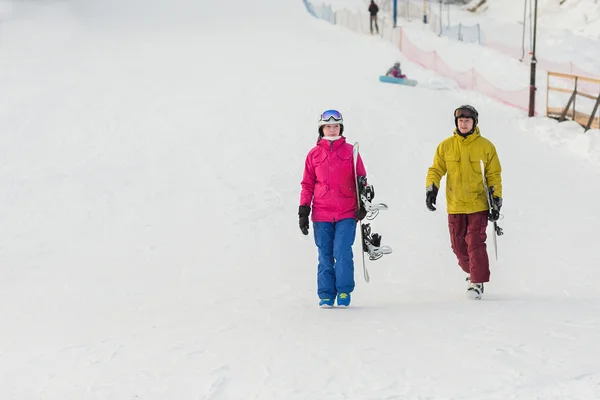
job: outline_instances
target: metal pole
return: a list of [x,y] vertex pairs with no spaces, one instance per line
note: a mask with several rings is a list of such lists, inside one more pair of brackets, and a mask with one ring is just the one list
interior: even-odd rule
[[529,2],[529,9],[530,7],[529,14],[529,28],[530,32],[529,39],[529,49],[531,53],[531,51],[533,46],[532,42],[533,38],[533,7],[534,3],[533,0],[532,0],[530,1]]
[[532,59],[531,62],[530,85],[529,111],[529,117],[533,117],[535,114],[535,95],[536,89],[535,85],[536,71],[536,66],[537,62],[536,57],[536,47],[537,25],[537,10],[538,0],[535,0],[534,11],[533,37]]
[[525,54],[525,50],[524,46],[525,40],[526,24],[527,18],[527,0],[525,0],[524,3],[524,13],[523,24],[522,43],[522,56],[520,60],[518,60],[522,62],[524,58]]
[[427,0],[424,0],[423,18],[423,23],[426,24],[427,24]]
[[397,0],[393,0],[393,27],[396,28],[397,26]]
[[439,36],[441,36],[443,31],[442,22],[442,17],[443,13],[442,6],[442,0],[440,0],[440,11],[439,15],[440,23],[440,31]]

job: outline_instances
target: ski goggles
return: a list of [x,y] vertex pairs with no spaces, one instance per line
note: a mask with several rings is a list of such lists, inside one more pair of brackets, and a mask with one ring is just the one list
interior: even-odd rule
[[342,116],[340,112],[336,110],[328,110],[324,112],[323,112],[321,116],[321,121],[328,121],[332,119],[337,122],[342,121]]
[[455,110],[454,114],[455,118],[469,118],[474,119],[477,117],[476,116],[473,112],[473,111],[466,108],[459,108]]

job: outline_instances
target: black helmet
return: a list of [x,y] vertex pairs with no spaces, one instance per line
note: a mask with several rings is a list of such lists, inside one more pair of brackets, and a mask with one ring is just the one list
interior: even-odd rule
[[[478,112],[473,106],[469,105],[462,105],[454,111],[455,123],[456,128],[458,133],[462,136],[468,136],[474,132],[478,124]],[[471,118],[473,121],[473,125],[472,129],[468,132],[463,134],[458,129],[458,118]]]
[[473,129],[477,126],[478,122],[478,112],[473,106],[469,105],[463,105],[459,107],[454,111],[455,124],[457,128],[458,126],[457,121],[459,117],[466,118],[472,118],[474,122],[473,127]]

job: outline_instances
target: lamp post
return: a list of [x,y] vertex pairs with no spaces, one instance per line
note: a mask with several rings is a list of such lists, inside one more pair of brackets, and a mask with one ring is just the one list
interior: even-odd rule
[[533,43],[531,64],[530,79],[530,87],[529,108],[529,112],[528,116],[532,118],[535,114],[535,95],[536,89],[535,85],[536,75],[536,66],[537,62],[535,53],[536,49],[537,20],[537,5],[539,1],[535,0],[534,5],[534,15],[533,38]]

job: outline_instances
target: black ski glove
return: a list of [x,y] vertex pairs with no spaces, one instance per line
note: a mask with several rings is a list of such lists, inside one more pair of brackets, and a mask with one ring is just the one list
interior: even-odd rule
[[305,205],[301,205],[300,207],[299,205],[299,213],[298,211],[299,219],[299,226],[301,231],[304,235],[308,235],[309,223],[309,217],[311,208],[310,207]]
[[498,220],[500,216],[500,210],[502,206],[502,198],[501,198],[494,196],[492,199],[492,208],[489,213],[488,215],[488,219],[489,221],[494,222]]
[[435,211],[436,209],[435,205],[438,192],[438,188],[434,185],[436,184],[432,184],[426,188],[426,204],[427,208],[431,211]]
[[360,207],[355,213],[356,218],[360,221],[361,221],[366,217],[367,213],[366,209],[364,207]]

